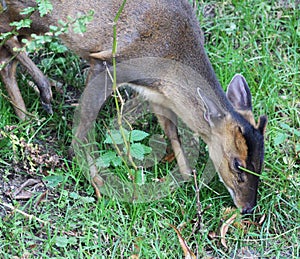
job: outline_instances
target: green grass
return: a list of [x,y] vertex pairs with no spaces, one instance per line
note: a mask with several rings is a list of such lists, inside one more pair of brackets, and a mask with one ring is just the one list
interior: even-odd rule
[[[242,73],[246,78],[252,91],[254,113],[256,117],[263,114],[268,114],[265,154],[265,166],[260,182],[258,205],[253,219],[247,221],[258,220],[264,215],[266,220],[260,225],[250,224],[242,226],[235,224],[230,226],[226,238],[228,250],[220,244],[220,226],[229,216],[224,214],[224,209],[233,205],[231,198],[216,176],[209,186],[200,190],[200,196],[203,214],[201,229],[197,231],[192,231],[197,219],[197,201],[193,182],[185,184],[168,196],[148,203],[127,203],[105,197],[97,203],[94,198],[94,191],[83,175],[76,160],[68,161],[67,152],[71,139],[72,121],[74,108],[70,105],[73,101],[72,91],[76,93],[84,81],[84,65],[78,58],[67,53],[54,54],[50,51],[36,58],[36,62],[43,58],[47,58],[47,62],[41,62],[41,67],[46,74],[63,83],[66,90],[64,94],[55,93],[54,115],[50,117],[44,113],[35,94],[27,86],[23,76],[18,79],[29,111],[36,115],[28,122],[19,122],[5,96],[5,91],[1,87],[0,104],[0,186],[5,194],[1,193],[0,216],[0,258],[11,258],[15,256],[27,258],[127,258],[136,253],[142,258],[181,258],[183,254],[177,235],[169,224],[178,227],[190,248],[202,258],[208,254],[216,258],[246,258],[246,252],[240,257],[241,251],[248,251],[253,257],[268,258],[296,258],[300,256],[299,188],[300,176],[300,138],[299,133],[300,125],[299,60],[300,17],[299,6],[295,8],[293,1],[263,1],[254,0],[250,1],[210,1],[199,7],[199,19],[205,32],[207,50],[220,81],[225,88],[235,73]],[[30,178],[44,179],[44,183],[34,190],[27,187],[34,193],[28,201],[11,199],[13,191],[9,186],[19,187],[25,180]],[[44,224],[17,211],[11,212],[3,207],[3,203],[9,203],[20,210],[45,222]],[[213,5],[215,9],[215,16],[203,16],[203,12]],[[214,240],[209,237],[214,233],[218,236]],[[245,218],[238,218],[236,222],[244,222]]]

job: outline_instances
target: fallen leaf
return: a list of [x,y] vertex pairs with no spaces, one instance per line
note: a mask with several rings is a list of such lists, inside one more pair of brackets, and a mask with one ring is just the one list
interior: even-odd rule
[[266,215],[267,214],[263,214],[258,223],[260,225],[262,225],[265,219]]
[[240,224],[238,224],[234,223],[233,225],[238,228],[241,229],[246,228],[247,225],[248,227],[252,225],[256,226],[260,226],[259,223],[251,221],[252,220],[242,220]]
[[226,249],[228,248],[226,242],[225,236],[228,230],[229,226],[229,225],[233,223],[237,216],[237,213],[233,214],[228,220],[225,221],[227,222],[223,223],[220,229],[221,239],[221,243]]
[[42,193],[36,202],[34,206],[34,208],[37,208],[40,203],[46,198],[48,192],[46,189],[46,191]]
[[35,185],[41,182],[40,180],[33,179],[29,179],[21,185],[18,189],[14,191],[13,196],[15,196],[15,197],[19,195],[19,193],[21,193],[25,187],[26,187],[30,186]]
[[216,232],[212,231],[210,231],[208,235],[208,237],[212,240],[216,238],[217,236]]
[[163,162],[167,162],[170,163],[175,160],[175,156],[174,152],[171,153],[166,155],[162,160]]
[[184,253],[185,259],[196,259],[196,258],[195,254],[191,251],[186,242],[182,236],[179,230],[174,226],[170,224],[170,226],[174,229],[177,234],[181,247]]
[[23,191],[19,192],[20,193],[13,198],[16,200],[26,200],[30,199],[33,195],[34,194],[28,191],[22,190]]

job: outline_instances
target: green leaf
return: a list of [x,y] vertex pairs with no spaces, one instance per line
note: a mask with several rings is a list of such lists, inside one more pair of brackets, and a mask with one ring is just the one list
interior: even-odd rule
[[28,15],[34,12],[35,10],[35,8],[33,7],[26,7],[28,8],[24,8],[20,13],[22,15]]
[[287,138],[287,134],[281,133],[280,133],[276,135],[274,139],[274,145],[277,146],[283,143],[284,143]]
[[70,197],[76,200],[77,200],[81,197],[78,193],[74,192],[71,192],[69,195]]
[[122,164],[122,159],[118,156],[116,156],[115,159],[114,158],[111,162],[114,167],[121,166]]
[[96,162],[96,166],[99,168],[105,168],[109,167],[110,163],[110,159],[108,160],[105,159],[105,157],[100,156],[102,157],[97,158]]
[[67,246],[69,243],[69,239],[67,237],[63,236],[64,237],[56,237],[55,242],[58,247],[67,247]]
[[58,53],[64,53],[68,51],[67,47],[63,45],[58,42],[51,42],[49,47],[53,52]]
[[44,176],[43,181],[47,182],[46,185],[53,188],[57,187],[62,181],[63,183],[64,177],[61,175],[53,175],[49,176],[45,177]]
[[143,131],[139,130],[133,130],[132,132],[131,130],[130,137],[130,142],[135,142],[140,141],[144,139],[148,136],[149,136],[149,134]]
[[42,17],[47,14],[50,13],[53,9],[53,7],[50,1],[48,0],[37,0],[38,5],[38,9],[41,16]]
[[294,129],[293,133],[298,137],[300,137],[300,131],[296,129]]
[[94,203],[95,202],[95,198],[94,197],[90,197],[88,196],[86,197],[82,197],[82,201],[86,203]]
[[77,238],[73,236],[72,236],[68,238],[68,241],[70,245],[75,245],[77,242]]
[[[104,142],[104,143],[109,144],[123,144],[124,142],[123,143],[123,138],[120,132],[120,130],[111,130],[109,135],[107,132],[106,137],[106,138]],[[125,129],[124,128],[124,133],[127,140],[128,140],[129,132]]]
[[2,149],[4,147],[8,146],[10,142],[8,138],[3,138],[2,140],[0,137],[0,149]]
[[91,10],[88,14],[77,18],[74,22],[73,29],[75,33],[77,33],[81,34],[85,32],[86,32],[86,27],[87,23],[89,23],[93,18],[94,12],[92,11]]
[[130,152],[132,157],[142,161],[144,159],[144,155],[145,153],[143,145],[140,143],[135,143],[130,146]]
[[101,155],[96,161],[96,163],[97,167],[101,168],[105,168],[109,167],[112,162],[115,166],[115,161],[118,166],[119,162],[120,159],[114,151],[108,151],[105,153],[101,154]]
[[298,137],[300,137],[300,131],[296,129],[291,127],[288,125],[284,123],[282,123],[280,124],[281,128],[282,128],[286,130],[287,130],[293,134],[294,134]]
[[22,19],[24,20],[17,21],[10,23],[10,26],[16,27],[17,30],[19,30],[23,28],[29,28],[31,25],[32,21],[29,19]]
[[[15,35],[14,34],[13,32],[7,32],[5,33],[1,33],[0,38],[0,40],[6,39],[11,37]],[[2,43],[1,41],[0,46]]]
[[152,152],[152,148],[148,146],[142,144],[142,145],[144,149],[144,153],[147,154]]
[[[152,148],[140,143],[134,143],[130,145],[130,153],[132,157],[142,161],[144,159],[144,155],[148,153],[151,153],[152,149]],[[125,145],[123,149],[124,153],[128,153],[125,147]]]
[[81,196],[77,193],[75,192],[71,192],[69,195],[69,197],[74,199],[77,200],[81,199],[83,202],[87,203],[91,203],[95,202],[95,198],[93,197],[86,196],[88,197]]

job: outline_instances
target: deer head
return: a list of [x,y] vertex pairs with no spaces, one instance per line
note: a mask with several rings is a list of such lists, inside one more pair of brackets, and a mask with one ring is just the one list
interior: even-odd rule
[[267,116],[261,116],[256,124],[253,116],[250,90],[244,77],[240,75],[236,75],[229,84],[227,91],[226,96],[232,107],[232,112],[225,112],[214,101],[198,90],[198,93],[204,102],[206,110],[204,116],[210,127],[211,131],[210,141],[208,141],[209,153],[220,178],[230,193],[236,206],[242,209],[242,213],[251,213],[256,203],[258,184],[264,157],[264,137],[267,121]]

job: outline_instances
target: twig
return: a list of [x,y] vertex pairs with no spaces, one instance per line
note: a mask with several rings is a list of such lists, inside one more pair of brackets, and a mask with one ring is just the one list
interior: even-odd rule
[[196,170],[193,170],[193,173],[196,190],[194,191],[196,191],[197,205],[197,212],[198,220],[198,224],[201,225],[202,221],[202,205],[200,199],[199,188],[197,182]]
[[195,187],[196,196],[197,202],[197,220],[193,228],[193,229],[192,233],[196,233],[195,232],[200,230],[202,225],[202,206],[200,201],[199,188],[197,182],[196,170],[191,171],[193,172]]
[[[53,230],[57,230],[57,229],[61,230],[61,228],[57,228],[57,227],[51,224],[50,223],[49,221],[45,221],[40,219],[37,217],[33,215],[31,215],[23,211],[18,209],[11,205],[6,203],[0,202],[0,206],[1,205],[10,209],[14,212],[20,213],[20,214],[24,216],[30,220],[34,219],[35,220],[44,225],[49,225]],[[77,234],[72,231],[66,231],[63,229],[62,228],[63,233],[67,235],[73,236],[77,236]],[[92,228],[96,233],[98,230],[94,228]]]
[[33,215],[31,215],[19,209],[18,209],[11,205],[6,203],[1,202],[0,204],[10,209],[14,212],[20,213],[20,214],[24,216],[30,220],[34,219],[35,220],[45,225],[49,224],[51,223],[40,219],[37,217]]
[[19,107],[17,103],[14,102],[11,98],[6,95],[1,91],[0,90],[0,95],[8,101],[16,108],[28,116],[32,117],[33,118],[37,117],[33,114],[28,112],[29,111],[24,111],[23,109]]

